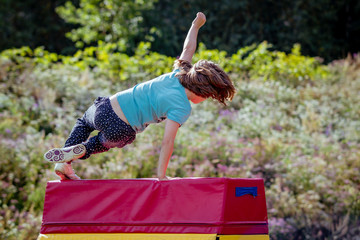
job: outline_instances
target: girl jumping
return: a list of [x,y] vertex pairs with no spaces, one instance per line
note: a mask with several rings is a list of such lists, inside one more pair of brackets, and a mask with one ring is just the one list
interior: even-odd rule
[[[235,93],[235,89],[229,76],[216,64],[202,59],[192,66],[191,61],[196,50],[198,30],[206,23],[206,16],[199,11],[194,19],[185,39],[182,52],[179,59],[175,61],[173,71],[146,82],[138,84],[132,88],[117,93],[109,97],[98,97],[93,104],[75,124],[63,148],[52,149],[44,154],[45,160],[55,163],[55,172],[62,180],[71,179],[80,179],[72,169],[71,162],[76,159],[87,159],[93,154],[104,152],[116,147],[121,148],[135,140],[137,134],[141,132],[151,123],[156,123],[166,120],[164,136],[162,142],[157,171],[157,176],[160,180],[167,179],[166,170],[173,151],[174,142],[178,129],[189,117],[191,113],[191,102],[197,104],[210,97],[225,105],[227,100],[231,101]],[[100,131],[97,135],[89,138],[90,133],[95,130]]]

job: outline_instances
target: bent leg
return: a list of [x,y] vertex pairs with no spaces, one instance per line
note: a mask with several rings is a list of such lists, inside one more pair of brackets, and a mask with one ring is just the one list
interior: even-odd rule
[[[79,159],[85,159],[91,156],[90,155],[107,151],[111,148],[117,147],[121,148],[127,144],[131,143],[135,138],[136,133],[131,126],[122,121],[113,110],[109,98],[104,98],[100,97],[94,101],[94,106],[87,111],[82,119],[78,121],[66,144],[76,144],[80,142],[86,147],[86,154]],[[100,132],[96,135],[87,140],[90,134],[93,130],[97,130]]]
[[86,148],[86,152],[84,156],[79,159],[83,159],[82,160],[89,158],[90,156],[90,155],[94,154],[108,151],[110,148],[103,143],[107,141],[106,140],[103,135],[102,132],[99,132],[98,135],[95,136],[90,138],[87,142],[83,143]]
[[88,137],[90,136],[91,132],[95,130],[94,128],[89,125],[85,119],[85,114],[82,118],[78,119],[71,132],[69,136],[64,145],[64,147],[74,146],[75,145],[87,141]]
[[116,120],[114,125],[108,127],[99,133],[95,136],[90,138],[87,142],[83,143],[86,148],[86,154],[79,159],[85,159],[89,157],[93,154],[104,152],[108,151],[109,149],[117,147],[117,148],[121,148],[128,144],[132,143],[136,139],[136,134],[134,130],[128,125],[120,119]]

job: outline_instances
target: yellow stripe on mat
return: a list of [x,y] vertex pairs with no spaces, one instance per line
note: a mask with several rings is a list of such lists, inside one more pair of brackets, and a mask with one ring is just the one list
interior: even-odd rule
[[124,234],[126,233],[119,234],[115,233],[109,234],[96,234],[98,233],[90,234],[92,233],[84,234],[80,234],[76,233],[74,234],[40,234],[37,240],[216,240],[216,234],[141,234],[137,233],[131,234]]
[[222,240],[269,240],[269,235],[218,235],[219,238],[217,239]]

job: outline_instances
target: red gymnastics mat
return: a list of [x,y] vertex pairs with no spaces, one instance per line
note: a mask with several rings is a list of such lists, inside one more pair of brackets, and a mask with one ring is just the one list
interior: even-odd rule
[[47,183],[42,224],[40,234],[63,233],[173,233],[184,234],[188,233],[205,234],[238,235],[245,235],[268,234],[268,226],[264,183],[262,179],[212,178],[184,178],[162,181],[155,179],[97,180],[51,181]]

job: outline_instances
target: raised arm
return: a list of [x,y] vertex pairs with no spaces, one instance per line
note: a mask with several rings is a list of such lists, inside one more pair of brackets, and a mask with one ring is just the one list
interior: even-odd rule
[[202,12],[198,12],[195,19],[194,19],[185,39],[183,47],[183,50],[180,56],[179,60],[185,60],[191,63],[192,59],[197,47],[197,37],[199,29],[204,25],[206,21],[206,17]]

